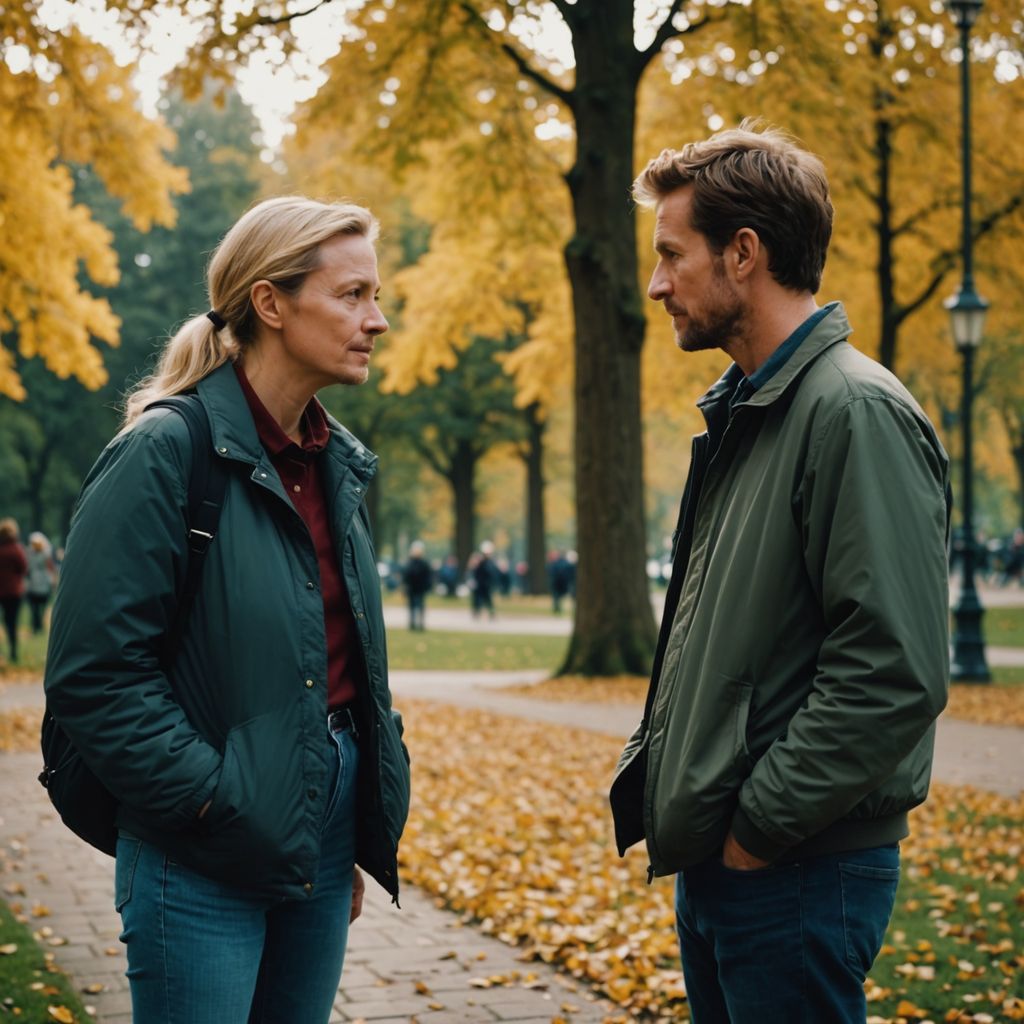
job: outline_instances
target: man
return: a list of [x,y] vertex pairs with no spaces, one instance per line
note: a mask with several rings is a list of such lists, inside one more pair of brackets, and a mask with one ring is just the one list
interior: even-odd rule
[[422,541],[417,540],[410,545],[408,561],[403,571],[403,578],[408,602],[410,622],[409,627],[410,631],[425,631],[425,600],[433,585],[433,571],[425,556],[425,546]]
[[655,248],[658,258],[648,295],[663,303],[684,352],[721,348],[734,362],[699,403],[708,431],[695,438],[675,543],[673,571],[643,721],[622,753],[611,795],[619,852],[645,838],[652,876],[676,873],[677,922],[687,991],[695,1024],[864,1024],[863,981],[881,945],[893,904],[899,871],[898,841],[908,834],[907,811],[926,798],[936,720],[948,689],[947,584],[948,460],[922,410],[894,376],[850,346],[847,318],[838,302],[819,308],[815,302],[831,232],[832,208],[823,166],[775,130],[756,131],[746,124],[652,160],[633,185],[637,202],[656,208]]

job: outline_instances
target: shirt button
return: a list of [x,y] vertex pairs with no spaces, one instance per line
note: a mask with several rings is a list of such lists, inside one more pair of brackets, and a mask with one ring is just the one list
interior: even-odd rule
[[312,892],[314,887],[312,882],[307,882],[303,887],[304,891],[308,894]]
[[297,493],[302,491],[301,490],[301,486],[297,484],[293,486],[293,491]]
[[316,685],[313,679],[308,679],[304,682],[307,689],[311,689]]

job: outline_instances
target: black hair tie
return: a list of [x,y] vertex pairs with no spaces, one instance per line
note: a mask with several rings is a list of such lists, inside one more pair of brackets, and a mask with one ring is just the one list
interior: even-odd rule
[[219,313],[214,310],[210,310],[205,315],[212,323],[216,331],[219,331],[227,325],[226,322]]

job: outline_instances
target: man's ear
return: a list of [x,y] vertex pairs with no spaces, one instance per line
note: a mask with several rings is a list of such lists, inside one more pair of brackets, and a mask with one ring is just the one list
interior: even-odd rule
[[744,226],[736,232],[730,244],[730,253],[733,270],[737,281],[746,281],[755,268],[762,250],[759,237],[753,229]]
[[250,290],[250,299],[254,310],[261,321],[272,329],[280,329],[283,323],[280,307],[281,295],[271,282],[264,280],[259,280],[253,284]]

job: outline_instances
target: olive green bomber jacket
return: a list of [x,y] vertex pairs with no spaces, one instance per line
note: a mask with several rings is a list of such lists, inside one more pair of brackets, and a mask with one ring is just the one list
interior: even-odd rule
[[[199,588],[172,665],[164,670],[162,644],[174,616],[187,562],[186,522],[191,443],[185,420],[169,409],[152,410],[108,445],[87,479],[72,524],[53,616],[45,683],[48,704],[84,759],[120,802],[119,826],[195,870],[270,896],[300,898],[315,888],[323,822],[329,796],[332,745],[327,736],[327,653],[317,555],[307,528],[286,494],[259,437],[233,369],[227,363],[198,383],[197,392],[210,418],[214,458],[224,459],[228,480],[216,538],[205,558]],[[398,716],[391,709],[379,578],[363,502],[378,459],[332,419],[321,471],[336,551],[356,623],[368,683],[359,701],[362,754],[357,786],[357,861],[393,895],[398,893],[397,846],[409,807],[409,768]],[[207,799],[213,801],[201,821],[196,816]]]
[[[949,514],[948,460],[926,416],[894,376],[847,344],[850,327],[840,306],[824,318],[775,376],[735,409],[717,453],[706,459],[706,436],[696,439],[668,603],[644,719],[621,755],[611,794],[619,852],[645,838],[653,873],[666,875],[715,855],[731,828],[743,848],[770,861],[893,842],[907,834],[906,811],[926,798],[936,720],[948,691],[948,584],[946,554]],[[704,408],[723,398],[721,381],[698,403]]]

